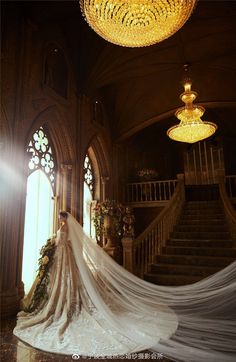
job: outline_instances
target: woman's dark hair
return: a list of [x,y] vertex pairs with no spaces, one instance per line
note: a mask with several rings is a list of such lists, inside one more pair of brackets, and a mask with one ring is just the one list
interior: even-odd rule
[[68,213],[64,211],[60,211],[59,213],[59,217],[60,216],[66,219],[68,218]]

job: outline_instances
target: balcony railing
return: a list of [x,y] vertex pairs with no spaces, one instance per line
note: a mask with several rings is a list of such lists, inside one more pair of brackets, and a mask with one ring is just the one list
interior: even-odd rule
[[[143,232],[137,239],[127,237],[122,239],[124,266],[126,269],[142,278],[147,271],[149,266],[154,260],[156,255],[160,255],[162,248],[165,244],[166,240],[168,240],[169,236],[181,213],[185,200],[184,180],[182,175],[178,175],[178,180],[170,180],[169,182],[174,186],[177,185],[170,200],[166,202],[165,206],[161,212]],[[159,183],[164,184],[169,181],[165,181]]]
[[169,201],[174,193],[177,183],[177,179],[172,180],[158,181],[148,181],[144,182],[128,183],[126,191],[126,199],[129,204],[152,202]]
[[225,185],[228,196],[231,199],[236,199],[236,175],[228,175],[226,176],[225,177]]

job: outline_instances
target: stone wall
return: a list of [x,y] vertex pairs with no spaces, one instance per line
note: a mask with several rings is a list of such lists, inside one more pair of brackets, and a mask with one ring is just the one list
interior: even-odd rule
[[1,294],[2,318],[16,313],[19,306],[19,300],[23,294],[23,285],[21,280],[26,190],[28,172],[26,158],[26,148],[33,133],[41,126],[46,127],[54,148],[57,167],[57,177],[56,194],[58,202],[57,208],[69,210],[78,220],[82,222],[83,178],[83,161],[88,147],[92,147],[98,161],[100,176],[106,184],[97,194],[104,198],[109,197],[112,191],[110,185],[112,174],[112,168],[111,159],[112,149],[109,130],[105,122],[97,122],[94,116],[94,100],[78,93],[75,72],[71,60],[67,40],[59,27],[50,21],[42,23],[33,22],[31,18],[9,3],[4,12],[2,55],[1,137],[0,141],[1,153],[1,198],[0,203],[1,229]]

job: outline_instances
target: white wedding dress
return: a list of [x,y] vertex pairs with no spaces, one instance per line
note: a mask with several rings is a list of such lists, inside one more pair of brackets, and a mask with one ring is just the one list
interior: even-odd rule
[[[54,261],[50,271],[50,280],[48,288],[49,298],[46,304],[36,313],[28,313],[22,312],[18,313],[18,320],[17,325],[14,330],[14,334],[22,340],[30,344],[35,347],[46,351],[71,355],[76,354],[86,356],[110,356],[127,354],[136,351],[143,350],[156,344],[160,335],[170,336],[175,330],[177,326],[177,319],[173,312],[171,321],[166,323],[162,332],[157,321],[161,317],[161,313],[146,318],[126,310],[119,306],[110,304],[109,292],[104,292],[103,296],[107,303],[106,306],[109,308],[120,323],[124,322],[129,330],[129,334],[137,333],[140,337],[140,344],[134,341],[128,337],[123,335],[119,332],[119,328],[115,328],[109,321],[103,312],[97,309],[88,293],[86,286],[81,278],[80,269],[86,267],[91,274],[96,277],[84,262],[77,266],[72,247],[71,242],[67,237],[67,233],[58,230],[57,235],[57,241],[58,245],[54,257]],[[95,285],[94,293],[96,299],[96,293],[100,294]],[[142,342],[146,337],[150,342],[147,344]],[[169,308],[163,306],[163,311],[168,310],[169,314]],[[145,335],[145,329],[148,329],[148,336]]]
[[[128,272],[119,265],[86,235],[80,225],[70,214],[68,220],[68,234],[59,230],[56,235],[58,244],[50,271],[50,280],[48,286],[48,300],[35,312],[31,313],[19,312],[17,324],[13,332],[20,339],[41,350],[69,355],[92,356],[96,357],[122,355],[149,349],[162,353],[177,361],[198,362],[204,360],[215,362],[235,361],[236,351],[234,340],[236,336],[235,309],[235,264],[214,276],[203,281],[190,286],[176,287],[166,287],[153,285],[140,279]],[[231,320],[223,314],[231,309]]]

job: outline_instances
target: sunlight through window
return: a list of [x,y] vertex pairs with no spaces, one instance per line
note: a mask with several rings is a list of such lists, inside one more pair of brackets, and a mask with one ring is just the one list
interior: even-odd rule
[[92,166],[91,161],[88,155],[85,156],[84,165],[84,178],[83,199],[83,228],[87,235],[93,237],[95,237],[94,230],[92,223],[91,207],[93,199],[94,183],[94,179],[93,170]]
[[53,233],[53,224],[54,208],[53,191],[55,176],[54,161],[51,148],[43,127],[40,127],[39,130],[34,133],[28,145],[27,152],[30,157],[28,165],[29,173],[27,184],[26,206],[25,219],[24,238],[23,259],[22,278],[25,288],[26,295],[29,291],[37,274],[38,264],[38,259],[40,255],[40,250],[47,240]]
[[54,203],[52,199],[53,194],[51,185],[47,177],[41,170],[37,170],[28,177],[27,186],[26,208],[25,223],[24,241],[23,264],[23,273],[22,277],[25,287],[25,292],[28,292],[36,276],[38,264],[37,262],[40,255],[39,252],[41,248],[45,243],[49,236],[51,236],[53,232],[52,227],[53,213]]

